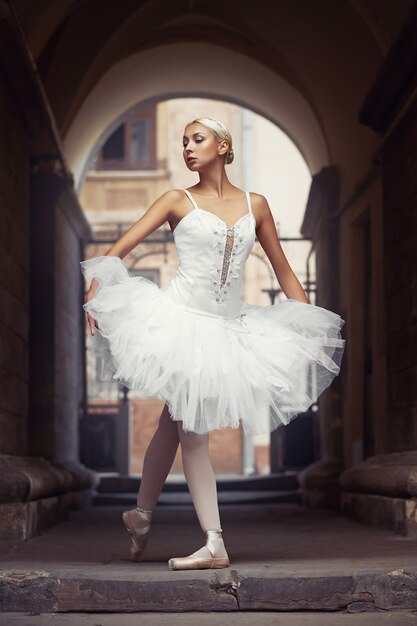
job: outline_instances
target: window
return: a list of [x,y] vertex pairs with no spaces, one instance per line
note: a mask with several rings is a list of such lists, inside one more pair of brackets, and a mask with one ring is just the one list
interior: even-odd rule
[[125,128],[123,123],[116,129],[108,139],[104,145],[102,149],[102,159],[106,161],[120,161],[124,159],[125,149]]
[[124,121],[114,130],[97,155],[97,169],[126,169],[135,170],[157,169],[156,152],[156,104],[152,106],[136,110],[127,115]]

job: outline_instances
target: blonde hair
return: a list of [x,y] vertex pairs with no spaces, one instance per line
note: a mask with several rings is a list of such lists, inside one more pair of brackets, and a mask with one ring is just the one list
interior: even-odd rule
[[230,133],[224,125],[219,121],[213,118],[205,117],[201,118],[198,118],[186,124],[186,127],[193,123],[199,123],[210,129],[215,137],[219,142],[225,140],[228,144],[228,149],[225,154],[224,163],[227,164],[231,163],[234,159],[234,152],[232,146],[232,137]]

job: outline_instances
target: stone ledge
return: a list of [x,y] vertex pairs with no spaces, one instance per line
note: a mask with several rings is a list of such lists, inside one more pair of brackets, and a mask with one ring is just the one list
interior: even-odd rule
[[400,570],[384,572],[354,573],[350,575],[340,575],[297,577],[292,576],[268,578],[264,576],[256,577],[244,577],[240,580],[238,596],[239,608],[246,610],[322,610],[355,612],[355,606],[360,604],[363,610],[370,611],[379,610],[411,609],[415,608],[417,599],[417,571]]
[[69,493],[59,496],[44,498],[34,501],[22,503],[8,503],[0,505],[1,524],[0,529],[0,539],[6,539],[25,540],[42,533],[45,530],[69,518],[69,514],[71,502],[71,497]]
[[83,491],[69,492],[60,495],[46,498],[41,498],[36,501],[7,503],[0,504],[0,539],[27,540],[39,534],[61,522],[69,519],[71,510],[85,508],[91,505],[92,497],[92,489]]
[[393,531],[397,534],[410,537],[417,537],[417,499],[410,499],[391,497],[375,494],[368,494],[344,492],[342,495],[342,502],[341,513],[346,516],[359,522],[380,528]]
[[180,579],[162,580],[157,578],[153,580],[96,580],[73,577],[55,577],[47,571],[17,570],[0,571],[0,611],[40,611],[44,612],[91,611],[102,610],[107,612],[118,611],[131,612],[135,611],[166,612],[186,611],[190,610],[233,611],[237,610],[236,598],[234,593],[235,577],[233,570],[211,572],[208,578],[186,571]]
[[417,451],[404,452],[378,455],[371,456],[365,461],[344,471],[339,478],[342,490],[341,499],[341,510],[342,514],[363,523],[393,531],[398,534],[408,536],[417,536]]
[[0,459],[0,503],[21,502],[26,502],[48,497],[64,494],[70,491],[84,490],[96,487],[99,481],[99,477],[96,473],[81,465],[70,461],[63,463],[48,460],[41,457],[32,457],[8,455],[1,454]]
[[371,456],[363,462],[344,471],[340,477],[342,491],[379,494],[392,497],[409,498],[417,497],[417,451],[403,452]]
[[332,574],[321,576],[267,576],[264,571],[255,571],[250,576],[240,575],[238,570],[221,570],[204,574],[200,572],[182,572],[177,576],[141,580],[123,579],[92,579],[75,576],[57,578],[47,571],[21,570],[0,570],[0,583],[1,611],[39,611],[51,613],[78,611],[135,612],[143,611],[154,612],[213,611],[249,611],[253,610],[292,611],[318,610],[355,612],[359,611],[396,610],[414,609],[417,603],[417,571],[400,569],[394,571],[354,573],[350,575]]
[[48,528],[68,518],[70,510],[87,507],[91,504],[93,492],[99,481],[99,475],[80,464],[71,461],[60,463],[42,458],[7,455],[0,455],[0,539],[24,540],[41,533]]

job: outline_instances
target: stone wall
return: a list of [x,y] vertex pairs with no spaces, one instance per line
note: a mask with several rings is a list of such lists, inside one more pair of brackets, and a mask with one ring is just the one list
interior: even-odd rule
[[29,227],[29,211],[28,207],[29,189],[29,139],[3,73],[0,72],[0,263],[1,270],[0,275],[0,453],[18,454],[26,452],[27,438],[29,368]]
[[[0,11],[0,356],[0,538],[28,538],[65,518],[69,510],[90,503],[91,489],[97,482],[94,474],[79,464],[77,429],[83,387],[82,376],[82,279],[79,264],[82,254],[82,240],[90,231],[78,204],[64,160],[49,107],[33,67],[32,59],[11,6],[1,2]],[[76,289],[78,297],[69,298],[67,290]]]
[[34,455],[62,461],[78,461],[78,425],[84,404],[84,334],[82,305],[84,296],[84,282],[79,263],[83,256],[83,239],[90,230],[76,199],[74,192],[65,177],[54,172],[40,171],[32,176],[31,203],[31,340],[30,375],[31,384],[30,405],[31,417],[29,426],[30,438],[29,451]]
[[381,146],[378,152],[382,174],[384,260],[384,284],[386,317],[385,328],[387,356],[387,435],[384,453],[368,457],[366,461],[346,470],[341,476],[342,496],[342,512],[360,521],[391,529],[400,534],[417,536],[417,354],[416,350],[417,286],[417,106],[416,102],[417,88],[417,3],[415,5],[397,40],[391,49],[359,113],[359,120],[381,134]]
[[415,102],[384,147],[382,163],[383,175],[384,213],[385,279],[386,305],[386,334],[388,350],[388,452],[397,452],[416,449],[417,445],[417,218],[417,105]]

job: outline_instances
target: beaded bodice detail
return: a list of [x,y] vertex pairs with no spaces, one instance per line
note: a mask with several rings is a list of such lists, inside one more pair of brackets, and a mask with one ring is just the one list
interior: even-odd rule
[[227,278],[228,270],[230,263],[230,258],[232,253],[234,242],[234,232],[233,228],[227,228],[226,242],[225,247],[225,251],[223,257],[223,263],[221,275],[221,281],[220,286],[224,288]]
[[179,258],[179,263],[176,276],[165,291],[173,300],[196,310],[226,317],[232,317],[238,314],[241,302],[241,292],[244,266],[255,241],[256,221],[252,211],[249,192],[245,192],[248,210],[232,225],[228,225],[214,213],[198,207],[189,191],[184,189],[194,208],[182,218],[174,230],[173,234]]

